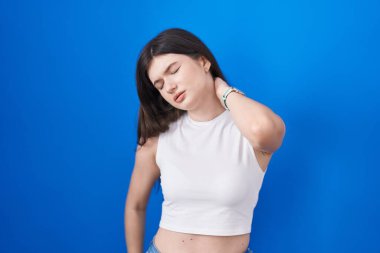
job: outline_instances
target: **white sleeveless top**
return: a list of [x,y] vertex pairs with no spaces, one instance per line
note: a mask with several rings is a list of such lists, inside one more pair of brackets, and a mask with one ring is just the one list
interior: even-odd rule
[[164,198],[162,205],[162,213],[159,226],[169,230],[186,233],[209,235],[229,236],[250,233],[254,209],[257,203],[259,194],[265,173],[260,168],[252,147],[248,140],[243,136],[233,121],[229,111],[225,111],[209,121],[196,121],[190,118],[187,112],[175,122],[170,124],[169,130],[159,134],[156,157],[156,162],[160,169],[161,175],[161,185]]

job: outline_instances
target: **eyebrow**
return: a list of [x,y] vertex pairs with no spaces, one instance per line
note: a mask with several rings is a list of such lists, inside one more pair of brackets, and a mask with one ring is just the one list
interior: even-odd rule
[[[170,67],[178,62],[179,61],[176,61],[172,63],[165,69],[164,74],[165,74],[169,71]],[[161,79],[154,81],[153,85],[157,85],[155,84]]]

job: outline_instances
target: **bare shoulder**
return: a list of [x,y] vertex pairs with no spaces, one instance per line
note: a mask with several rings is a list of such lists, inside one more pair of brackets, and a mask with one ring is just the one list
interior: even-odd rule
[[272,157],[273,153],[266,152],[258,149],[254,149],[254,150],[256,157],[261,169],[265,172],[267,168]]
[[154,137],[147,138],[147,139],[143,146],[139,145],[137,147],[137,154],[140,150],[140,153],[153,153],[151,154],[155,155],[157,150],[158,136]]
[[155,182],[160,176],[160,172],[159,168],[156,163],[155,156],[157,145],[158,137],[152,137],[147,139],[146,143],[143,145],[138,145],[136,150],[135,157],[135,162],[131,177],[130,182],[127,199],[127,207],[131,209],[145,209],[148,201],[151,190],[153,187]]
[[146,141],[143,146],[139,145],[138,144],[135,156],[135,168],[140,168],[140,170],[144,170],[144,171],[148,170],[155,178],[156,179],[158,179],[160,172],[155,160],[156,154],[157,149],[158,137],[151,137],[146,140]]

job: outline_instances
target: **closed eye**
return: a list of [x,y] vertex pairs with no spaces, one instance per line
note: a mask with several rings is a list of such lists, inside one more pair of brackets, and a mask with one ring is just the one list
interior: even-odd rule
[[[178,68],[173,72],[170,74],[174,74],[178,72],[180,68],[181,67]],[[159,89],[159,90],[163,89],[164,84],[162,84]]]
[[176,71],[171,74],[173,74],[177,73],[180,68],[181,67],[177,68],[177,70]]

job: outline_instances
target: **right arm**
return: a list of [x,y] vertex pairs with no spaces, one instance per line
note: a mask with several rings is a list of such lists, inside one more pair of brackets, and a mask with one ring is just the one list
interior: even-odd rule
[[125,235],[127,250],[130,253],[139,253],[143,252],[143,246],[145,229],[146,209],[150,193],[155,181],[160,177],[160,171],[155,161],[155,157],[158,137],[152,137],[147,139],[146,143],[142,146],[138,146],[135,156],[135,163],[131,178],[128,192],[126,200],[124,217],[125,223]]

